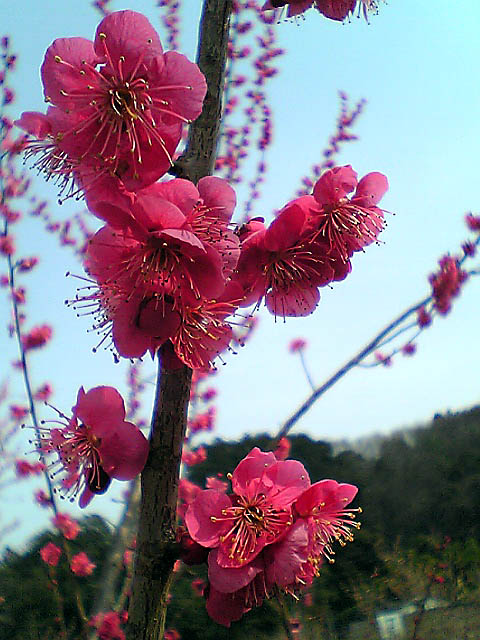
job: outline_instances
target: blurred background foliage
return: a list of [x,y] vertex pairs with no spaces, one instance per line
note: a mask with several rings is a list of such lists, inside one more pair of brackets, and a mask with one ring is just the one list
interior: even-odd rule
[[[300,435],[292,436],[290,457],[302,461],[309,472],[312,482],[325,478],[356,484],[359,488],[358,505],[362,506],[362,527],[353,543],[338,549],[335,564],[326,564],[308,595],[298,602],[286,597],[289,616],[298,622],[302,639],[378,638],[374,617],[383,610],[394,610],[409,604],[420,618],[426,614],[424,604],[430,598],[448,608],[480,604],[480,407],[467,412],[436,417],[429,425],[350,443],[331,444]],[[39,549],[51,540],[62,547],[61,537],[46,531],[32,541],[27,551],[19,554],[7,549],[0,564],[0,640],[54,639],[56,604],[46,565],[39,561]],[[208,619],[200,589],[192,587],[192,581],[206,581],[206,566],[181,566],[175,575],[166,625],[188,640],[284,638],[276,601],[272,599],[227,630]],[[97,567],[91,576],[79,578],[71,574],[64,553],[55,572],[71,637],[81,630],[74,603],[75,589],[79,589],[88,611],[98,592],[103,566],[114,537],[113,528],[98,516],[90,516],[81,521],[82,533],[70,544],[73,554],[84,550]],[[273,445],[268,436],[246,438],[236,443],[217,440],[209,446],[207,460],[189,469],[189,479],[204,488],[207,476],[227,475],[255,445],[265,449]],[[468,613],[473,635],[463,634],[465,638],[480,638],[480,622]],[[363,620],[368,635],[351,635]],[[119,593],[126,575],[119,575],[117,588]],[[430,629],[427,640],[438,637]]]

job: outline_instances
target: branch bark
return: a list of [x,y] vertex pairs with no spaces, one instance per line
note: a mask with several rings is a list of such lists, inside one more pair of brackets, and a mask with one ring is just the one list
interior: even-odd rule
[[303,403],[284,423],[277,434],[275,440],[275,447],[282,438],[286,436],[290,430],[311,407],[319,398],[354,367],[359,364],[362,360],[376,349],[385,337],[407,318],[431,300],[431,296],[429,296],[410,307],[403,312],[381,331],[359,352],[339,369],[319,387],[313,390],[309,397]]
[[186,151],[177,161],[172,171],[176,176],[189,179],[196,184],[200,178],[211,174],[214,168],[222,110],[222,103],[229,33],[230,18],[232,10],[232,0],[205,0],[200,27],[197,63],[207,81],[207,92],[202,113],[190,126]]
[[[175,532],[177,493],[182,447],[185,434],[192,370],[185,366],[175,370],[162,369],[160,362],[150,440],[150,454],[141,478],[142,493],[139,525],[127,635],[128,640],[161,640],[164,634],[167,600],[176,555]],[[174,168],[174,173],[195,183],[201,178],[212,173],[214,167],[222,109],[222,101],[232,0],[205,0],[200,28],[197,62],[207,81],[207,93],[202,113],[190,128],[186,150]]]
[[129,611],[128,640],[159,640],[163,637],[168,593],[175,559],[175,529],[178,480],[183,440],[185,435],[192,370],[184,366],[180,369],[159,371],[150,442],[150,453],[141,478],[142,496],[132,592]]

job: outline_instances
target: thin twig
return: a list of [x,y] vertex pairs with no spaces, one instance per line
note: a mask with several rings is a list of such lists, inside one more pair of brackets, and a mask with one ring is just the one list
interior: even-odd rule
[[395,329],[411,315],[430,301],[432,297],[428,296],[410,307],[401,314],[381,331],[360,351],[352,358],[340,368],[319,387],[315,389],[296,411],[286,420],[277,434],[275,440],[277,443],[281,438],[286,436],[290,430],[298,421],[324,393],[328,390],[354,367],[377,348],[380,343],[389,333]]

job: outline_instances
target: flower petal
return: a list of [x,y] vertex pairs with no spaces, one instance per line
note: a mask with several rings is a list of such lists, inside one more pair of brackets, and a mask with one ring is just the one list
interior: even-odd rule
[[307,523],[303,520],[299,518],[280,541],[266,548],[265,553],[266,575],[268,583],[282,587],[295,584],[296,578],[300,572],[301,565],[307,561],[308,557],[308,546],[309,540]]
[[268,309],[275,317],[303,317],[311,314],[317,306],[320,299],[320,293],[317,287],[306,283],[300,282],[298,286],[292,287],[286,291],[277,289],[269,291],[265,298],[265,302]]
[[82,387],[79,391],[77,398],[77,403],[72,410],[75,416],[91,429],[96,436],[101,438],[111,432],[111,425],[123,421],[125,417],[125,408],[123,399],[119,393],[115,388],[106,386],[100,386],[92,389],[85,393]]
[[46,51],[45,58],[41,68],[41,75],[46,99],[63,110],[80,110],[89,106],[91,100],[89,86],[97,87],[99,83],[98,77],[94,69],[101,60],[95,52],[91,41],[80,37],[56,39]]
[[149,452],[149,445],[147,440],[143,434],[137,426],[129,422],[121,422],[116,425],[113,433],[109,436],[103,438],[99,450],[102,466],[107,474],[112,477],[119,480],[131,480],[137,476],[144,468]]
[[218,564],[218,549],[214,549],[209,553],[208,560],[208,575],[210,583],[219,591],[226,593],[231,593],[240,589],[248,585],[254,578],[258,574],[263,570],[263,560],[257,556],[253,561],[241,567],[227,568],[223,567]]
[[340,167],[336,167],[324,173],[319,179],[315,185],[313,191],[313,195],[316,201],[323,206],[335,204],[340,200],[346,197],[346,195],[354,190],[357,185],[357,174],[350,165]]
[[130,73],[136,69],[141,61],[142,65],[148,65],[155,58],[162,55],[163,49],[158,35],[146,17],[136,11],[126,10],[114,12],[106,16],[97,27],[94,43],[95,52],[100,56],[105,57],[108,67],[121,77],[127,78]]
[[365,207],[372,207],[378,203],[389,188],[388,179],[384,174],[377,172],[371,172],[363,177],[358,184],[354,197],[351,201]]
[[212,520],[212,518],[222,518],[222,510],[231,506],[231,501],[229,497],[222,492],[207,489],[198,494],[198,495],[188,509],[185,518],[185,523],[192,538],[201,545],[209,548],[218,546],[220,542],[220,536],[228,530],[230,525],[229,521],[217,520]]
[[47,135],[51,133],[52,127],[50,122],[47,116],[38,112],[23,112],[18,120],[14,121],[15,125],[38,139],[44,139]]

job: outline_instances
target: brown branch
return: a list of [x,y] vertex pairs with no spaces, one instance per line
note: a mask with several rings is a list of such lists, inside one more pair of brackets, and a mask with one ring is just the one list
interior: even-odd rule
[[173,370],[159,370],[150,441],[150,453],[141,477],[142,499],[135,562],[132,594],[129,611],[128,640],[160,640],[163,636],[168,592],[175,558],[175,527],[178,479],[183,440],[185,433],[192,371],[187,366]]
[[172,171],[179,177],[187,178],[196,184],[200,178],[212,173],[215,161],[222,110],[222,98],[223,94],[229,32],[230,17],[232,9],[232,0],[205,0],[200,27],[197,63],[207,82],[207,92],[201,115],[194,121],[190,127],[186,151],[177,161]]
[[[159,365],[156,397],[152,421],[149,457],[141,478],[142,494],[132,590],[130,602],[127,635],[128,640],[159,640],[163,638],[168,594],[174,562],[176,558],[175,531],[177,492],[182,446],[185,434],[192,370],[185,366],[175,370],[162,369]],[[227,53],[229,22],[232,9],[232,0],[205,0],[200,26],[198,64],[205,76],[208,89],[202,113],[191,126],[186,151],[175,167],[175,174],[195,182],[211,173],[214,166],[222,108],[222,96]]]
[[318,399],[347,373],[377,348],[380,342],[392,331],[408,318],[409,315],[415,312],[431,300],[430,295],[419,302],[411,306],[403,312],[379,333],[359,352],[338,370],[319,387],[315,389],[299,408],[286,420],[277,434],[275,441],[277,443],[281,438],[286,436],[290,430]]

